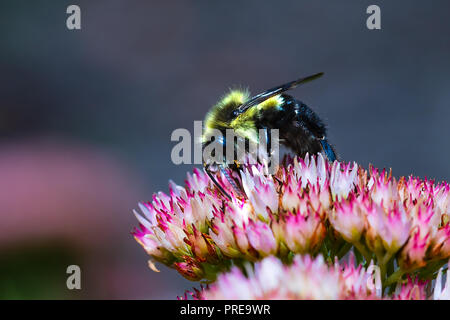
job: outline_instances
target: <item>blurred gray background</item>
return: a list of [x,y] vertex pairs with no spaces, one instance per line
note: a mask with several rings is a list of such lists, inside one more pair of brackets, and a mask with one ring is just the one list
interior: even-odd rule
[[[66,297],[64,282],[55,278],[54,292],[46,294],[49,273],[46,261],[60,258],[29,260],[29,250],[39,255],[42,250],[35,242],[47,240],[46,249],[63,239],[75,247],[76,255],[70,255],[52,269],[64,275],[67,263],[81,264],[88,277],[80,292],[71,292],[68,298],[174,298],[196,284],[183,279],[174,271],[161,266],[161,273],[154,273],[146,265],[147,256],[129,233],[136,222],[131,212],[140,200],[150,199],[153,192],[166,189],[169,178],[181,184],[192,165],[174,166],[170,158],[172,131],[177,128],[193,129],[193,120],[202,120],[206,112],[230,86],[248,86],[253,93],[322,70],[324,78],[290,92],[314,109],[329,124],[329,136],[343,160],[393,169],[394,176],[413,174],[438,180],[449,180],[450,94],[450,1],[322,1],[165,1],[37,1],[3,0],[0,5],[0,152],[1,193],[8,205],[0,203],[0,225],[8,226],[0,239],[0,251],[18,253],[2,261],[12,268],[0,269],[0,280],[12,282],[0,295],[7,298]],[[81,30],[69,31],[66,27],[66,7],[74,3],[81,7]],[[366,8],[373,3],[381,7],[381,30],[368,30]],[[41,267],[41,273],[25,268],[13,277],[11,271],[35,263]],[[25,275],[38,283],[33,287],[14,283]]]

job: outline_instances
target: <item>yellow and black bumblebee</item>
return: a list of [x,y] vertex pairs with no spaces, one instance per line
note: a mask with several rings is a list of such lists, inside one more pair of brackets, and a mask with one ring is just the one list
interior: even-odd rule
[[[267,139],[266,144],[270,151],[270,129],[279,129],[279,143],[289,148],[297,155],[304,157],[306,153],[315,154],[323,151],[330,162],[334,161],[337,157],[334,149],[327,139],[326,126],[314,111],[302,102],[283,92],[294,88],[299,85],[303,84],[321,77],[324,73],[318,73],[313,75],[295,80],[268,90],[252,97],[247,90],[233,90],[222,98],[206,115],[202,139],[202,145],[203,149],[211,143],[210,134],[213,129],[218,130],[222,133],[220,143],[226,146],[226,129],[234,129],[234,134],[246,140],[257,142],[261,139]],[[226,178],[236,191],[241,194],[235,182],[226,171],[227,167],[235,171],[240,165],[235,160],[233,165],[224,157],[223,162],[213,164],[219,167]],[[225,196],[230,197],[214,177],[210,169],[211,163],[204,162],[205,170],[213,182]],[[267,134],[259,138],[260,129],[265,129]]]

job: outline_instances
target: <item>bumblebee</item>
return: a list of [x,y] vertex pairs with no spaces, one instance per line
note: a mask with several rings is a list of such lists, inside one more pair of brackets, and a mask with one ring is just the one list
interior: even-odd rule
[[[202,150],[211,143],[210,132],[214,129],[222,133],[220,143],[225,149],[226,143],[226,129],[234,130],[235,135],[247,141],[258,142],[260,138],[265,140],[270,150],[270,129],[279,129],[279,143],[303,158],[307,153],[312,154],[323,152],[331,163],[337,159],[335,148],[327,141],[327,132],[325,124],[312,109],[302,102],[284,93],[289,90],[321,77],[324,73],[318,73],[313,75],[295,80],[273,88],[251,97],[247,90],[232,90],[226,95],[207,113],[204,123],[204,128],[202,138]],[[241,189],[237,187],[236,181],[231,177],[225,169],[229,168],[235,171],[240,165],[236,160],[232,165],[224,156],[223,163],[207,163],[203,160],[204,169],[214,183],[225,196],[230,197],[224,189],[217,181],[212,173],[211,166],[214,165],[219,168],[238,194],[242,195]],[[259,134],[261,128],[268,132],[261,138]]]

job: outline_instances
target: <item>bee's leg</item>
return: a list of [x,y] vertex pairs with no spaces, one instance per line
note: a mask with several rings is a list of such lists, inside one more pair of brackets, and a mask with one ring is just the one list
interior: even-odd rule
[[218,182],[215,178],[214,176],[209,169],[209,167],[210,165],[203,163],[205,170],[209,177],[217,188],[221,191],[220,192],[230,200],[231,200],[231,197]]
[[272,156],[271,158],[272,152],[272,144],[271,130],[266,128],[265,130],[266,136],[266,142],[267,152],[269,160],[269,161],[267,164],[268,167],[270,167],[272,163],[271,162]]
[[338,159],[337,158],[336,154],[333,147],[329,144],[326,138],[319,139],[320,142],[322,147],[322,148],[327,157],[330,162],[333,162]]
[[229,183],[230,183],[237,194],[237,195],[241,197],[245,197],[241,189],[237,186],[236,182],[232,179],[226,170],[222,165],[221,167],[221,171],[226,178]]
[[329,162],[333,162],[338,159],[337,158],[336,153],[334,149],[328,142],[325,136],[319,136],[320,133],[316,133],[312,131],[304,121],[300,118],[298,118],[297,121],[298,125],[311,135],[318,141],[319,141],[322,148]]

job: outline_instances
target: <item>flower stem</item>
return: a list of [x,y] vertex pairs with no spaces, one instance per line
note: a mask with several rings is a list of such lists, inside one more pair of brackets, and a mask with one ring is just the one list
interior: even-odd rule
[[338,259],[340,259],[351,249],[352,245],[352,244],[347,242],[347,243],[344,244],[337,253],[336,255]]
[[368,264],[371,260],[371,256],[367,250],[366,249],[364,245],[360,242],[358,242],[352,243],[361,254],[362,254]]
[[386,287],[391,285],[399,281],[404,274],[406,272],[402,269],[400,268],[393,273],[386,279],[385,284]]
[[383,282],[387,275],[387,267],[391,257],[392,257],[392,254],[390,252],[386,252],[384,256],[382,257],[377,255],[377,260],[380,267],[381,278]]
[[441,267],[447,263],[447,262],[448,261],[444,260],[429,262],[427,266],[422,270],[420,272],[421,277],[426,278],[432,277],[434,273],[438,271]]

